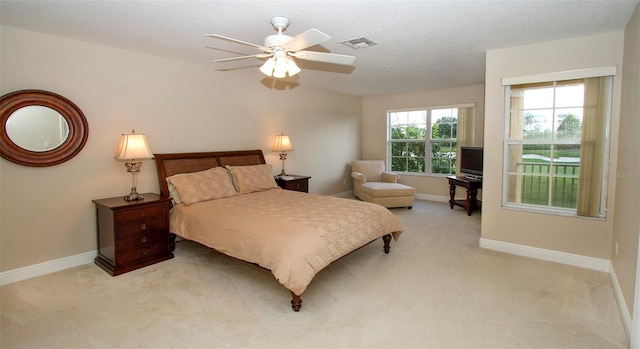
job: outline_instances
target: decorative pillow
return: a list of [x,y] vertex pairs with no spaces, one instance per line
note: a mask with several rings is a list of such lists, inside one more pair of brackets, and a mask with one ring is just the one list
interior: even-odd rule
[[181,202],[188,205],[202,201],[217,199],[238,195],[226,170],[220,166],[203,171],[191,173],[175,175],[167,178],[177,190]]
[[173,204],[176,205],[182,203],[181,198],[178,191],[176,187],[172,184],[171,179],[177,177],[188,175],[189,174],[175,174],[177,175],[171,176],[166,178],[169,194],[173,201]]
[[232,176],[234,185],[237,191],[242,194],[271,189],[279,189],[279,187],[276,183],[272,171],[272,166],[269,164],[260,164],[262,165],[239,166],[226,166]]

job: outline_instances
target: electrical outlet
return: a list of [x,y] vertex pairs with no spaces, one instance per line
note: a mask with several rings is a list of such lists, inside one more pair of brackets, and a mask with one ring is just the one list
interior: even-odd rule
[[616,240],[615,247],[615,255],[617,256],[619,254],[619,250],[618,248],[619,246],[617,241]]

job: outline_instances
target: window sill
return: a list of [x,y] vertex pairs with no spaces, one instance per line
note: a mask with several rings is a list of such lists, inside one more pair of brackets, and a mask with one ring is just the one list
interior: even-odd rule
[[423,177],[441,178],[445,178],[445,180],[447,176],[450,176],[454,174],[439,174],[423,173],[407,172],[389,171],[391,172],[401,176]]
[[561,216],[569,218],[587,219],[589,220],[606,221],[606,216],[598,217],[591,217],[581,216],[577,215],[576,210],[566,209],[556,209],[541,207],[522,205],[518,205],[510,203],[503,203],[502,207],[509,210],[528,213],[546,214],[548,215]]

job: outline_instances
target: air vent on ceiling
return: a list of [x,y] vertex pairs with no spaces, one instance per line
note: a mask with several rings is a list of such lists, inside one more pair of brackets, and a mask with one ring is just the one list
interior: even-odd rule
[[357,38],[345,41],[342,41],[341,43],[354,49],[357,49],[364,48],[377,45],[378,44],[369,39],[364,37],[360,37],[362,38]]

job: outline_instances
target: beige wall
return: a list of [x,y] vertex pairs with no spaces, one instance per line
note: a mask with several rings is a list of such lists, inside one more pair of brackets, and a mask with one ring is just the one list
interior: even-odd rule
[[611,168],[616,168],[618,135],[619,107],[621,83],[623,44],[623,31],[618,31],[605,34],[488,51],[486,67],[485,116],[485,151],[484,164],[482,238],[603,259],[610,259],[613,218],[616,214],[613,205],[616,177],[610,177],[608,199],[610,204],[606,220],[586,219],[508,210],[501,207],[504,127],[504,88],[501,84],[501,78],[606,66],[618,66],[618,75],[614,78],[610,152]]
[[[622,79],[622,91],[620,117],[620,130],[618,146],[618,167],[609,171],[617,177],[616,186],[615,215],[613,223],[613,239],[611,259],[620,287],[630,314],[632,314],[636,281],[638,250],[638,242],[640,230],[640,151],[640,89],[640,5],[635,11],[625,31],[624,52],[624,75]],[[618,255],[615,251],[615,243],[618,243]]]
[[[475,131],[474,145],[483,145],[484,111],[484,85],[468,86],[401,94],[372,96],[364,97],[363,102],[362,149],[362,159],[386,159],[387,118],[386,114],[387,110],[409,108],[431,107],[470,103],[476,103],[474,125]],[[448,184],[446,177],[428,176],[417,176],[403,175],[400,179],[401,183],[415,187],[418,194],[422,194],[430,198],[437,197],[448,198],[449,193]]]
[[[295,149],[286,162],[287,173],[311,175],[310,192],[325,194],[341,193],[351,189],[351,182],[346,180],[349,162],[360,157],[362,98],[333,93],[301,86],[282,90],[270,89],[260,82],[264,77],[256,68],[217,73],[212,66],[202,66],[1,26],[1,94],[22,89],[44,89],[63,95],[78,105],[87,117],[90,129],[88,142],[78,156],[63,164],[46,168],[29,168],[0,158],[0,270],[5,271],[96,250],[95,214],[92,199],[124,195],[128,193],[130,180],[123,164],[113,159],[120,135],[134,129],[139,133],[146,133],[152,151],[158,153],[262,148],[277,174],[282,164],[270,149],[276,134],[283,131],[289,134]],[[144,161],[138,184],[138,192],[158,192],[155,162]]]

